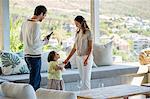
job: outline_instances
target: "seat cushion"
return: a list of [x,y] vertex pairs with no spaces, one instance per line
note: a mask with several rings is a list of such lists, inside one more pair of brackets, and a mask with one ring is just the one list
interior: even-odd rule
[[37,99],[77,99],[77,95],[76,97],[75,93],[71,92],[57,90],[53,90],[49,89],[40,88],[36,91]]
[[4,96],[6,97],[18,99],[36,99],[36,95],[34,90],[32,86],[28,84],[18,83],[5,82],[1,84],[1,89]]
[[112,65],[112,60],[113,62],[112,55],[112,42],[113,41],[109,42],[108,43],[104,45],[96,44],[93,45],[93,51],[94,61],[97,66],[105,66]]

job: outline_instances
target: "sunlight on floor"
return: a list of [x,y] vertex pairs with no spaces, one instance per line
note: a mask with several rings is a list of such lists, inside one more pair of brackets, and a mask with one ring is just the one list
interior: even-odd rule
[[146,99],[145,95],[137,95],[135,96],[129,97],[129,99]]
[[142,77],[134,77],[131,83],[131,85],[136,85],[140,86],[141,85],[144,78],[144,76],[140,76]]

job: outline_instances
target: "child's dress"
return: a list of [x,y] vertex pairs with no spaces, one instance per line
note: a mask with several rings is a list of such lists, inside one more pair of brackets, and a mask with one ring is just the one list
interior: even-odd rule
[[62,78],[62,71],[60,70],[56,70],[57,66],[58,66],[58,62],[56,61],[51,61],[50,63],[49,61],[48,72],[48,87],[46,88],[51,89],[60,90],[64,90],[64,82]]

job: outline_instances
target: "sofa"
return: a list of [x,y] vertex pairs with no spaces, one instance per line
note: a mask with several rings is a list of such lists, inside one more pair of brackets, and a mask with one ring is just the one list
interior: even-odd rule
[[28,84],[20,83],[4,82],[0,85],[0,99],[77,99],[77,97],[75,93],[73,92],[63,91],[55,90],[40,88],[35,92],[32,86]]
[[[112,64],[111,51],[111,46],[112,42],[110,42],[104,45],[94,44],[94,60],[97,66],[97,68],[93,68],[92,70],[91,85],[92,88],[100,87],[102,85],[107,86],[111,86],[121,84],[132,84],[132,82],[136,81],[135,77],[136,78],[140,79],[139,86],[141,83],[145,83],[150,82],[150,66],[140,66],[137,64],[131,65],[133,64],[124,64],[126,65],[120,64]],[[8,58],[9,64],[5,64],[5,67],[3,67],[3,73],[4,74],[0,75],[0,83],[7,81],[21,83],[28,83],[29,77],[28,69],[26,64],[23,63],[25,63],[23,58],[22,57],[23,55],[19,53],[14,53],[3,51],[0,55],[8,56],[7,58],[5,57],[3,58],[6,59]],[[74,69],[78,67],[74,65],[72,69],[67,69],[67,70],[63,72],[63,77],[65,84],[65,89],[68,91],[76,91],[80,89],[76,86],[80,85],[78,83],[80,79],[79,74],[77,69]],[[41,83],[41,87],[45,88],[45,87],[47,84],[47,65],[48,67],[47,58],[48,52],[44,52],[42,55],[42,63],[41,74],[42,78]],[[5,63],[7,63],[6,60],[2,61]],[[1,68],[1,64],[0,66]],[[149,67],[149,71],[148,69]]]
[[[0,62],[1,60],[0,65],[0,71],[2,71],[2,75],[8,75],[21,74],[25,74],[29,73],[28,67],[25,61],[23,55],[24,57],[23,52],[13,53],[14,52],[9,52],[1,50],[0,51]],[[112,50],[111,45],[112,47],[112,42],[113,41],[109,42],[104,45],[94,44],[93,49],[94,49],[93,52],[94,60],[93,67],[100,66],[107,66],[112,65]],[[41,58],[42,56],[42,60],[41,73],[46,72],[47,72],[48,66],[47,58],[48,56],[49,51],[47,52],[43,52]],[[70,61],[71,65],[71,69],[76,69],[77,67],[74,57],[75,59],[76,55],[74,55],[71,59]],[[59,52],[61,57],[64,56],[65,58],[68,53],[63,53],[65,52],[61,51]],[[59,60],[62,61],[64,60]]]
[[28,84],[23,84],[8,82],[3,82],[0,86],[0,99],[37,99],[36,96],[36,95],[32,86]]

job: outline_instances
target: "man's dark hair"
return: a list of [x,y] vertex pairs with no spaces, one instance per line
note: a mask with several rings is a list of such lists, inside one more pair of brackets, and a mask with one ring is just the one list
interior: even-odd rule
[[42,15],[46,14],[47,10],[45,6],[41,5],[40,5],[36,7],[34,11],[34,15],[38,16],[39,15],[42,13],[44,14]]

